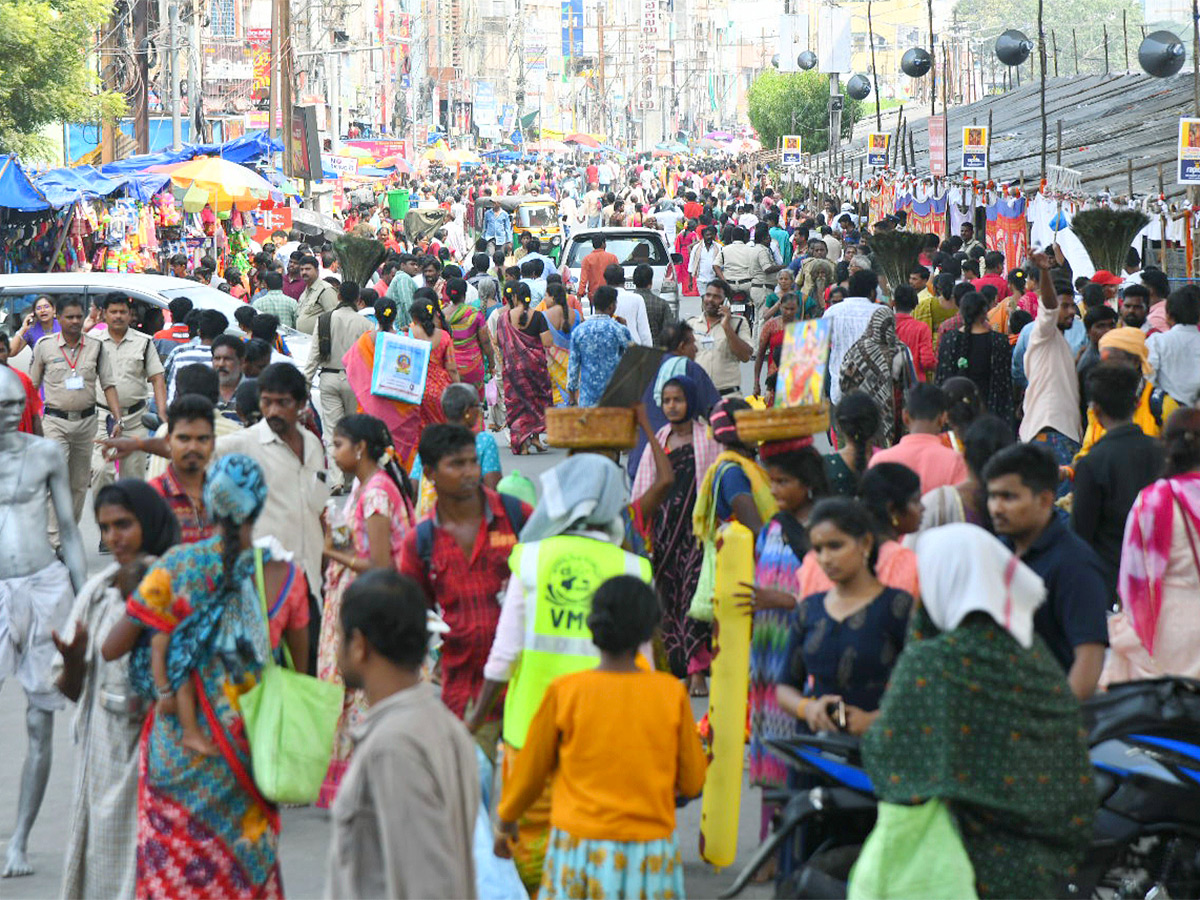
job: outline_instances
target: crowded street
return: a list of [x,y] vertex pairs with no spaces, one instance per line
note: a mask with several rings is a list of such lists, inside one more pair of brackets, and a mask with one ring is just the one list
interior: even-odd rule
[[0,0],[0,716],[0,898],[539,900],[1111,898],[1118,900],[1200,899],[1200,18],[1195,0],[1064,0],[991,8],[974,0],[769,3],[765,0],[435,0],[359,5],[297,0]]

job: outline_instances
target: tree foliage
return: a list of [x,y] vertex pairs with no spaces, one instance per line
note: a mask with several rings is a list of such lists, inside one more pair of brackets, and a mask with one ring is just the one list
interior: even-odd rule
[[0,0],[0,153],[47,158],[49,146],[39,133],[46,126],[59,121],[96,121],[103,115],[118,115],[124,107],[121,96],[97,91],[97,77],[89,66],[87,56],[97,31],[105,27],[111,10],[109,0]]
[[[1142,38],[1143,8],[1137,0],[1057,0],[1044,4],[1044,27],[1047,57],[1047,75],[1054,75],[1054,41],[1057,45],[1059,76],[1075,75],[1075,47],[1078,47],[1078,69],[1081,74],[1104,73],[1104,31],[1107,26],[1109,71],[1115,73],[1125,70],[1125,36],[1123,32],[1122,13],[1126,16],[1130,69],[1139,72],[1136,53]],[[1037,41],[1037,0],[1010,0],[999,5],[992,0],[958,0],[953,9],[954,27],[967,29],[973,38],[985,41],[985,51],[990,54],[995,37],[1013,27]],[[1022,67],[1022,81],[1031,72],[1028,60]],[[1030,56],[1036,74],[1038,56],[1036,48]],[[995,65],[997,74],[1003,69],[997,59]]]
[[[804,152],[821,152],[828,149],[829,113],[829,76],[815,72],[782,73],[769,69],[757,77],[747,92],[748,116],[765,149],[776,149],[782,134],[801,134]],[[843,140],[850,137],[854,124],[861,115],[861,103],[845,96],[841,124]]]

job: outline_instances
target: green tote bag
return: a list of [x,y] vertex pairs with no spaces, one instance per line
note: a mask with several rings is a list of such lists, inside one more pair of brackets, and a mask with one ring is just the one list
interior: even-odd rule
[[[285,640],[281,644],[287,666],[279,666],[269,654],[258,683],[241,697],[240,703],[250,749],[253,778],[263,797],[278,803],[307,804],[316,801],[331,760],[335,732],[342,709],[344,690],[342,685],[324,681],[296,671]],[[255,550],[255,573],[257,589],[263,605],[264,621],[269,630],[262,551]]]
[[972,900],[977,897],[974,870],[947,805],[939,798],[911,806],[879,802],[877,823],[864,844],[850,877],[847,896],[851,900]]

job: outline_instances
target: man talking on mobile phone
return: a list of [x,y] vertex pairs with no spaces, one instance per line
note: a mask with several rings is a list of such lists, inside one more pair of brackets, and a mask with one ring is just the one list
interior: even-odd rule
[[696,362],[709,375],[718,391],[724,396],[741,393],[741,363],[751,360],[752,350],[747,340],[750,333],[750,326],[743,317],[732,315],[728,301],[730,288],[723,280],[714,280],[707,285],[702,299],[703,309],[702,315],[691,318],[688,323],[694,331],[697,347]]

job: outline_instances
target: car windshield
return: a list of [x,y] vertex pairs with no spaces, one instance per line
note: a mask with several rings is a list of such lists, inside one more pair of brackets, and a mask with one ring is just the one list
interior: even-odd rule
[[[669,263],[661,238],[646,236],[624,235],[608,235],[605,250],[615,255],[622,265],[631,266],[643,263],[653,266],[663,266]],[[584,257],[592,250],[591,240],[585,237],[573,244],[567,266],[575,269],[580,266]]]
[[523,206],[519,209],[521,225],[528,227],[549,227],[557,224],[555,207],[548,205],[542,206]]

